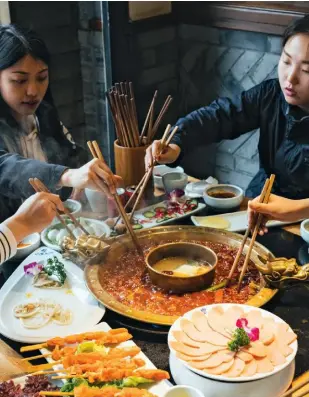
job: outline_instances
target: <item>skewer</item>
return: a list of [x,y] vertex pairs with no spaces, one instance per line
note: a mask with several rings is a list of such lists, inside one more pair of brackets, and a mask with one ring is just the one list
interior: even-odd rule
[[52,356],[52,353],[45,353],[47,354],[43,354],[29,357],[25,358],[22,358],[21,361],[30,361],[42,358],[46,358]]
[[[74,235],[70,229],[68,227],[66,223],[62,218],[57,208],[56,211],[56,216],[57,218],[65,228],[69,234],[72,238],[73,240],[77,240],[76,239]],[[37,193],[42,191],[42,190],[37,183],[33,178],[29,178],[29,182],[33,188]]]
[[[127,228],[131,236],[133,242],[139,254],[143,255],[143,252],[139,244],[135,233],[130,222],[124,209],[121,201],[116,192],[113,196],[119,212],[120,213]],[[91,142],[87,142],[89,148],[90,148],[92,144],[93,149],[90,149],[92,154],[93,156],[95,152],[95,157],[93,158],[97,158],[105,162],[104,158],[102,154],[96,141]]]
[[[254,229],[250,244],[248,250],[238,282],[238,292],[239,292],[243,278],[247,269],[250,258],[251,252],[257,235],[263,218],[263,214],[259,214]],[[267,204],[270,196],[274,181],[275,177],[273,173],[270,177],[269,181],[265,195],[264,201],[263,202]]]
[[[226,285],[227,287],[232,279],[233,274],[237,266],[245,245],[250,233],[251,227],[251,225],[248,225],[248,227],[244,236],[242,240],[241,246],[240,246],[236,256],[233,263],[232,267],[226,281]],[[264,200],[265,196],[269,183],[269,179],[267,179],[262,190],[259,201],[262,203]]]
[[[87,235],[89,235],[89,233],[81,224],[75,217],[75,216],[71,214],[69,210],[65,207],[64,208],[64,212],[72,221],[75,226],[79,228]],[[36,184],[40,187],[42,191],[44,191],[48,193],[51,193],[44,183],[37,178],[33,179],[35,180]]]

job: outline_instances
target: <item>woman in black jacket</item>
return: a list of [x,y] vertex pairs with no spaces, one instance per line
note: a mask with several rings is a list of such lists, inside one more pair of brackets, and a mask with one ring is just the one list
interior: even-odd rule
[[260,161],[260,169],[249,185],[246,194],[249,198],[259,196],[266,178],[272,173],[276,174],[276,181],[274,187],[274,192],[279,195],[294,199],[301,199],[309,197],[309,50],[309,14],[293,23],[285,32],[283,39],[283,48],[278,67],[278,79],[267,80],[234,98],[219,98],[208,106],[201,108],[178,120],[176,124],[179,128],[168,149],[163,155],[157,156],[160,150],[159,141],[155,141],[151,148],[149,148],[146,157],[146,167],[150,162],[150,151],[159,163],[172,163],[177,164],[185,154],[197,147],[220,141],[224,139],[234,139],[252,130],[260,129],[259,151]]
[[81,189],[86,187],[97,190],[103,190],[107,194],[115,192],[115,186],[120,182],[120,178],[114,175],[104,162],[97,160],[88,161],[87,152],[75,144],[70,134],[60,121],[56,109],[53,104],[49,86],[49,73],[50,59],[48,51],[44,43],[35,33],[14,25],[0,26],[0,222],[13,214],[17,209],[23,200],[30,196],[33,191],[27,179],[37,177],[53,192],[59,191],[62,198],[66,198],[70,195],[72,188]]

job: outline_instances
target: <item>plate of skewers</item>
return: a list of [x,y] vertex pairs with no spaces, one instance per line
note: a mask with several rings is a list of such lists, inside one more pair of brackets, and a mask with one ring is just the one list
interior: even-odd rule
[[132,336],[125,328],[111,329],[105,322],[94,327],[90,332],[53,338],[40,345],[26,346],[21,348],[21,352],[30,352],[39,348],[42,354],[37,356],[28,357],[29,362],[36,359],[45,357],[49,363],[31,367],[31,373],[28,377],[0,384],[0,390],[8,387],[9,382],[17,388],[23,388],[27,385],[37,383],[36,391],[41,395],[56,396],[99,397],[163,397],[171,385],[167,380],[169,376],[167,371],[157,369],[136,344],[130,340]]

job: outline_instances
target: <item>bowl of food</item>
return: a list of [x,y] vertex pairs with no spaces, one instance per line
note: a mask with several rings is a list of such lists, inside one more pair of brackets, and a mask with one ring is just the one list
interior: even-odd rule
[[306,243],[309,244],[309,219],[307,219],[301,222],[300,228],[301,236]]
[[153,172],[153,176],[154,186],[161,189],[164,189],[162,178],[163,175],[167,173],[174,172],[179,172],[183,173],[184,171],[184,169],[182,167],[178,166],[174,168],[169,167],[165,165],[158,165],[154,167]]
[[182,293],[199,290],[208,286],[213,282],[217,261],[217,255],[209,248],[199,244],[184,242],[179,242],[175,243],[170,243],[161,245],[150,250],[146,257],[146,265],[148,269],[150,277],[153,283],[164,290],[175,293]]
[[207,187],[204,192],[203,197],[204,200],[207,205],[215,209],[222,210],[226,210],[233,209],[239,207],[242,202],[244,197],[244,193],[242,189],[236,185],[222,184],[217,184],[219,185],[211,186]]
[[[58,222],[59,223],[54,223],[42,231],[41,235],[41,239],[44,245],[48,247],[56,250],[61,252],[61,244],[64,238],[69,236],[68,232],[62,223]],[[79,217],[78,220],[81,224],[88,232],[92,236],[108,238],[110,236],[111,230],[103,221]],[[82,230],[74,225],[72,221],[66,216],[62,216],[66,223],[68,227],[76,238],[77,238],[84,234]]]
[[297,336],[286,322],[277,316],[264,310],[246,305],[232,304],[213,304],[194,309],[177,319],[170,329],[168,337],[168,342],[170,350],[170,365],[172,375],[175,381],[198,387],[202,392],[213,397],[247,396],[254,397],[279,397],[287,390],[293,379],[295,370],[295,357],[298,349]]
[[38,233],[33,233],[28,236],[18,243],[17,247],[17,251],[14,257],[14,259],[25,258],[28,256],[40,246],[40,234]]
[[81,212],[82,207],[81,203],[75,200],[71,199],[67,199],[63,204],[64,204],[64,207],[68,209],[71,214],[76,215]]

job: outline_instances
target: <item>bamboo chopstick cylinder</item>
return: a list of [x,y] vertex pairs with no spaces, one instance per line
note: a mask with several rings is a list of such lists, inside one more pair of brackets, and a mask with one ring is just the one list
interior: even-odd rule
[[[139,254],[143,255],[143,252],[138,242],[136,235],[130,222],[124,209],[121,201],[116,192],[115,194],[113,194],[114,199],[119,212],[123,219],[125,225],[131,236],[133,242]],[[95,157],[93,158],[97,158],[105,162],[104,158],[100,149],[96,141],[90,142],[89,140],[87,143],[89,149],[92,145],[92,149],[90,149],[91,153],[95,153]]]

